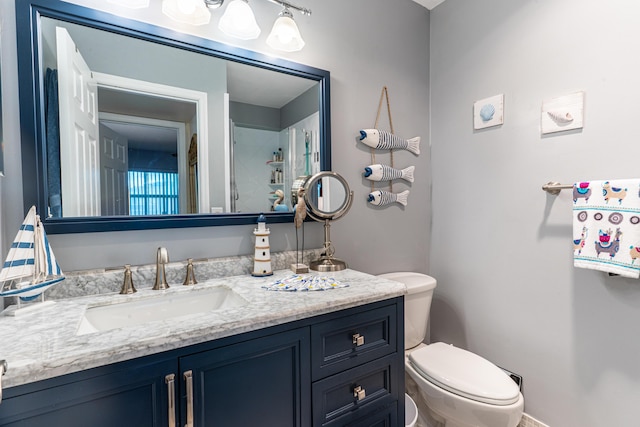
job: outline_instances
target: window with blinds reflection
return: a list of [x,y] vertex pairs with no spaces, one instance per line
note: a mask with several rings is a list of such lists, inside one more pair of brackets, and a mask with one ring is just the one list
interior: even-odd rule
[[179,184],[178,173],[166,172],[152,172],[129,170],[128,177],[130,204],[130,215],[170,215],[179,214]]

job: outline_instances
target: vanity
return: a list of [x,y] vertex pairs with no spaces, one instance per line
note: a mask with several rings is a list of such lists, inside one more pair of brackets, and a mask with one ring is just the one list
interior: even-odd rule
[[[326,291],[306,292],[268,291],[261,287],[292,273],[285,270],[265,278],[238,276],[215,279],[189,287],[176,285],[167,291],[142,290],[132,296],[114,295],[91,296],[62,300],[38,313],[16,318],[0,317],[0,337],[3,355],[9,366],[3,381],[3,399],[0,405],[0,425],[5,426],[307,426],[404,426],[404,321],[403,306],[404,285],[351,270],[337,272],[331,277],[350,286]],[[244,302],[215,310],[109,329],[93,331],[82,330],[82,322],[87,312],[98,307],[173,297],[172,293],[184,294],[204,292],[220,288],[228,289]]]

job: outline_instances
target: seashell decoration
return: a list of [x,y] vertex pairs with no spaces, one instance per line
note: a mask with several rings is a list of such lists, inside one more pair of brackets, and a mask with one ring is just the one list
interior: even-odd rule
[[547,111],[547,113],[551,119],[560,124],[563,123],[571,123],[574,119],[570,112],[564,111],[554,110],[556,111]]
[[487,122],[492,119],[495,113],[495,108],[493,104],[486,104],[482,106],[482,107],[479,114],[483,122]]

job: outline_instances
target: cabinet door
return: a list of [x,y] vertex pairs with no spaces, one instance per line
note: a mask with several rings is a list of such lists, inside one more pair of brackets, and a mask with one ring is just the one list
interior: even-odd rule
[[153,363],[124,363],[121,370],[120,364],[68,375],[54,379],[8,389],[0,406],[0,426],[7,427],[84,427],[88,426],[95,427],[156,427],[169,425],[168,404],[168,386],[165,382],[165,375],[178,372],[176,360]]
[[179,363],[182,378],[181,409],[183,425],[188,423],[188,417],[192,414],[194,427],[215,426],[253,426],[310,427],[309,328],[302,328],[231,345],[181,358]]

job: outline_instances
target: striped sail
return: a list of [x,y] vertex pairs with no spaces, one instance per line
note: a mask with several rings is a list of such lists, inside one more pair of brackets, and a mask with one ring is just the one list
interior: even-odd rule
[[30,209],[13,242],[0,274],[0,296],[19,296],[24,300],[32,299],[38,296],[48,288],[58,282],[64,279],[63,273],[57,262],[39,217],[34,206]]
[[35,207],[32,207],[20,228],[13,242],[0,274],[0,282],[18,279],[32,278],[35,274],[35,259],[34,252],[35,230],[35,220],[36,218]]

